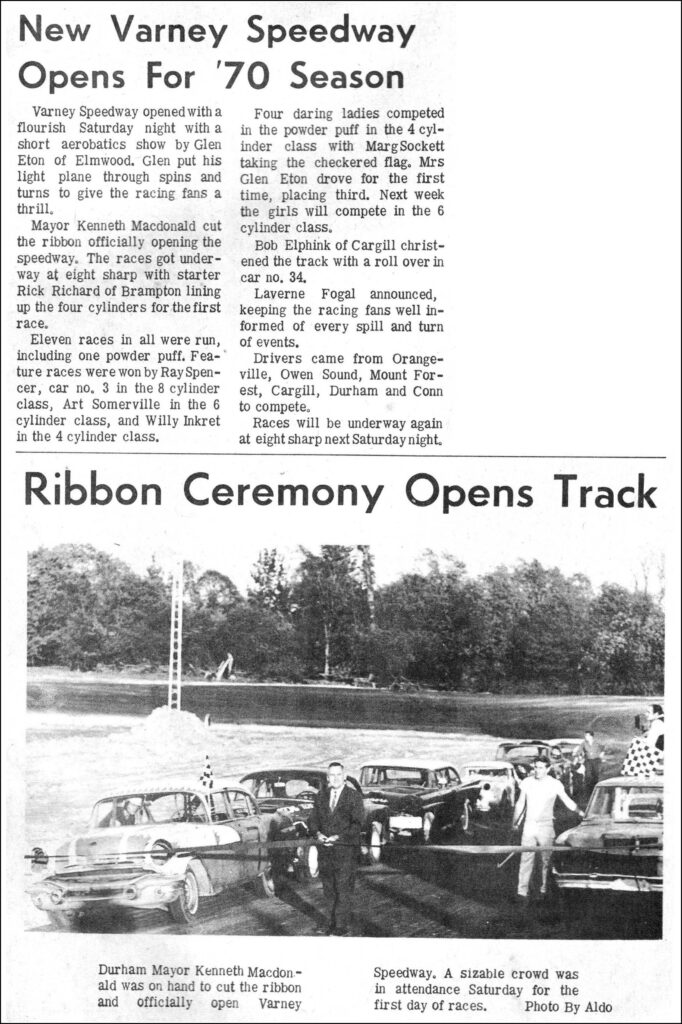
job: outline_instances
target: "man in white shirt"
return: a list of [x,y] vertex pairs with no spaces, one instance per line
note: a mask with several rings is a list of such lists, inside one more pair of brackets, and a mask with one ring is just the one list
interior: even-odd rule
[[[518,828],[523,820],[523,829],[521,839],[521,846],[532,846],[551,847],[555,838],[554,823],[554,808],[557,797],[570,810],[583,816],[576,804],[567,794],[561,782],[548,774],[549,762],[546,758],[538,757],[533,763],[533,775],[526,778],[520,785],[520,793],[514,810],[513,827]],[[521,854],[517,893],[517,897],[522,901],[527,901],[536,855],[532,850]],[[543,851],[541,855],[542,873],[540,893],[546,895],[551,851]]]

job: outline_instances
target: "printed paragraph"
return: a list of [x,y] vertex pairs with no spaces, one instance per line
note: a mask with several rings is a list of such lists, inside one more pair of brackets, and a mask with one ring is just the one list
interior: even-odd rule
[[184,450],[358,450],[366,454],[441,447],[448,374],[445,295],[446,241],[441,235],[445,206],[445,109],[297,108],[292,111],[256,107],[228,143],[226,112],[220,107],[34,106],[31,118],[16,122],[17,210],[23,229],[16,238],[16,441],[18,448],[84,450],[93,445],[132,450],[176,450],[179,427]]

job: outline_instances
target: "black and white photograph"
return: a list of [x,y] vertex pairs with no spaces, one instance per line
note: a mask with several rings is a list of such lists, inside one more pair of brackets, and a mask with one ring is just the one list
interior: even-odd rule
[[[663,883],[664,629],[662,561],[643,562],[629,587],[521,559],[474,577],[454,554],[402,552],[405,572],[378,563],[369,544],[254,550],[244,593],[227,573],[178,558],[168,574],[153,558],[143,572],[88,544],[64,544],[31,552],[28,565],[28,828],[32,850],[27,862],[32,927],[90,931],[198,931],[203,934],[342,935],[498,938],[660,938]],[[338,824],[328,819],[334,793],[350,805]]]

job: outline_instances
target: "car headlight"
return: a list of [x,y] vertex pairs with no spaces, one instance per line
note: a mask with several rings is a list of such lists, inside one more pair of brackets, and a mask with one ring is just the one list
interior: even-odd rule
[[164,842],[156,840],[150,850],[150,859],[154,865],[160,867],[166,864],[172,854],[168,845]]

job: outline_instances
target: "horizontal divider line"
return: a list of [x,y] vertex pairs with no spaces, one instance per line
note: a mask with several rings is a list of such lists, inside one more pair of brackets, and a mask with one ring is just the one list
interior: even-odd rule
[[127,450],[24,450],[15,450],[16,455],[79,455],[148,457],[179,456],[210,457],[238,457],[259,458],[263,457],[294,458],[367,458],[472,459],[587,460],[600,460],[665,461],[669,457],[664,455],[573,455],[567,454],[553,455],[517,455],[483,454],[392,453],[386,452],[367,453],[349,452],[345,453],[331,452],[293,452],[279,450],[275,452],[221,452],[163,451],[135,452]]

